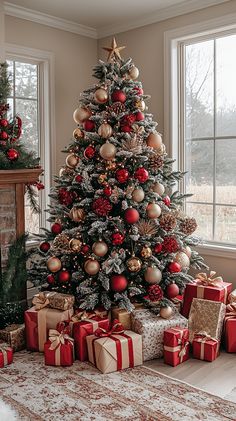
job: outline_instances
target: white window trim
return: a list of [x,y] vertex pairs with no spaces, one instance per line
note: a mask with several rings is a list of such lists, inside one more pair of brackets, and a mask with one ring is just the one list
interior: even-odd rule
[[[182,106],[178,93],[182,86],[183,80],[178,76],[183,73],[180,68],[182,61],[180,56],[181,52],[180,43],[187,40],[199,40],[207,39],[213,34],[226,35],[236,31],[236,13],[217,18],[174,29],[164,33],[164,134],[165,142],[169,144],[169,150],[170,156],[176,159],[174,166],[175,169],[184,170],[184,150],[181,143],[181,139],[183,139],[183,132],[184,122],[180,119]],[[236,245],[232,247],[214,244],[204,244],[198,247],[199,252],[205,255],[220,257],[232,258],[236,258]],[[183,190],[183,183],[179,188]]]
[[56,164],[55,160],[56,152],[56,136],[55,113],[55,57],[53,53],[12,44],[5,43],[6,59],[33,61],[33,62],[37,61],[39,65],[40,91],[39,93],[40,97],[40,127],[41,145],[40,160],[44,173],[44,180],[45,188],[41,205],[41,218],[40,225],[48,229],[50,224],[46,221],[47,217],[44,211],[48,206],[50,202],[49,193],[53,181],[52,178],[56,171]]

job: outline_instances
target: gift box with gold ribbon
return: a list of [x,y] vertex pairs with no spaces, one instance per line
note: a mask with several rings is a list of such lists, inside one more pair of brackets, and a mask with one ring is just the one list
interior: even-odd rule
[[23,324],[12,324],[3,329],[0,329],[0,339],[9,344],[9,345],[13,350],[13,352],[20,351],[26,348],[25,331],[25,325]]
[[[80,361],[84,361],[88,360],[88,356],[86,338],[88,335],[92,335],[99,327],[104,329],[108,329],[110,322],[105,309],[103,313],[99,310],[96,310],[89,312],[82,310],[76,313],[71,319],[70,323],[72,326],[72,335],[74,339],[75,343],[75,353],[76,359],[79,359]],[[104,317],[101,316],[101,314],[104,314]]]
[[211,362],[215,360],[219,354],[219,349],[220,343],[217,339],[213,338],[205,332],[203,331],[196,334],[195,335],[192,344],[193,357],[202,360]]
[[176,366],[180,364],[189,359],[189,350],[190,346],[189,339],[189,332],[188,328],[178,327],[174,327],[168,329],[164,331],[164,362],[169,365]]
[[11,364],[13,361],[13,350],[12,348],[7,345],[9,344],[4,343],[0,343],[0,368],[2,368],[6,366],[7,365]]
[[208,336],[219,341],[220,342],[221,338],[226,309],[226,305],[220,302],[208,300],[194,298],[191,306],[188,323],[189,330],[189,334],[190,342],[192,342],[195,335],[199,332],[205,331]]
[[41,309],[37,310],[35,306],[25,312],[24,316],[25,320],[26,338],[26,346],[28,350],[33,351],[38,351],[43,352],[44,348],[44,343],[47,342],[49,329],[56,329],[58,323],[65,320],[70,320],[75,310],[71,309],[62,311],[45,307]]
[[227,298],[232,288],[232,283],[228,283],[223,281],[221,276],[215,276],[217,272],[211,271],[209,275],[205,273],[199,273],[196,277],[195,281],[186,285],[184,296],[183,307],[181,313],[184,317],[188,317],[193,298],[198,298],[208,300],[221,302],[225,304],[227,303]]
[[49,337],[48,341],[44,345],[44,351],[45,365],[56,366],[72,366],[74,359],[74,341],[68,334],[66,330],[62,330],[50,329],[49,332]]
[[32,304],[35,306],[36,310],[39,310],[43,308],[47,307],[59,310],[68,310],[72,308],[75,302],[75,297],[72,295],[60,293],[53,291],[44,291],[35,295],[32,300]]
[[236,351],[236,302],[234,303],[228,304],[226,307],[226,312],[224,324],[224,336],[226,351],[231,353],[235,353]]
[[[126,310],[118,307],[114,307],[111,311],[111,316],[112,320],[117,320],[123,325],[124,329],[129,330],[131,330],[132,326],[131,325],[131,312],[129,312]],[[134,307],[134,310],[143,309],[144,309],[144,305],[140,303],[133,303]]]
[[87,336],[86,338],[88,349],[88,353],[89,361],[99,369],[103,373],[108,373],[113,372],[127,368],[131,368],[142,364],[143,360],[142,355],[142,336],[128,330],[124,330],[123,326],[115,319],[109,329],[102,329],[100,328],[96,330],[94,335]]

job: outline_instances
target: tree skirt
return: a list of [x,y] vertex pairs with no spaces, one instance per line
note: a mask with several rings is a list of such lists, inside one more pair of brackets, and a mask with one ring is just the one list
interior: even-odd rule
[[43,354],[24,352],[14,354],[14,363],[0,370],[0,394],[3,400],[19,413],[19,421],[56,421],[60,420],[75,421],[114,421],[125,420],[146,421],[227,421],[236,419],[236,404],[230,402],[163,375],[144,366],[104,375],[87,363],[75,362],[73,366],[66,368],[45,366]]

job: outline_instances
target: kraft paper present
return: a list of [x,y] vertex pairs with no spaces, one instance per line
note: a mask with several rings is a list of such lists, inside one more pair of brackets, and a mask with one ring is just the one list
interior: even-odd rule
[[[119,321],[126,330],[131,330],[131,312],[129,312],[126,310],[118,307],[114,307],[111,311],[111,316],[112,320],[116,319],[119,320]],[[136,310],[145,308],[144,307],[143,304],[139,303],[134,303],[135,308]]]
[[191,306],[188,325],[190,334],[190,342],[192,342],[195,335],[202,331],[207,335],[214,339],[218,340],[220,343],[222,333],[223,325],[226,309],[225,304],[219,302],[208,300],[194,298]]
[[20,351],[26,348],[25,329],[25,325],[23,324],[12,324],[3,329],[0,329],[0,340],[4,340],[3,341],[8,343],[9,345],[13,350],[13,352]]
[[47,307],[59,310],[68,310],[72,308],[75,302],[75,297],[72,295],[60,293],[53,291],[44,291],[37,294],[33,297],[32,303],[36,308],[36,310],[39,310],[45,307]]

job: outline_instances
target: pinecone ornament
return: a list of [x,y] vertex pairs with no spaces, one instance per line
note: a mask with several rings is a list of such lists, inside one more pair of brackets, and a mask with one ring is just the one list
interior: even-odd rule
[[159,221],[161,228],[162,228],[166,231],[171,231],[176,227],[177,223],[177,221],[174,215],[170,213],[165,213],[167,214],[163,214],[159,219]]
[[52,245],[53,249],[59,250],[63,250],[65,252],[70,252],[69,244],[70,240],[70,239],[66,234],[60,233],[62,234],[57,235],[54,240]]
[[190,235],[195,231],[197,227],[197,223],[195,219],[196,218],[185,217],[181,222],[179,226],[180,230],[181,231],[186,235]]
[[116,102],[107,107],[107,111],[111,113],[119,114],[125,112],[125,106],[124,104],[119,102]]
[[161,168],[163,167],[164,163],[164,159],[162,155],[158,154],[153,154],[149,159],[149,164],[152,170],[156,172]]

